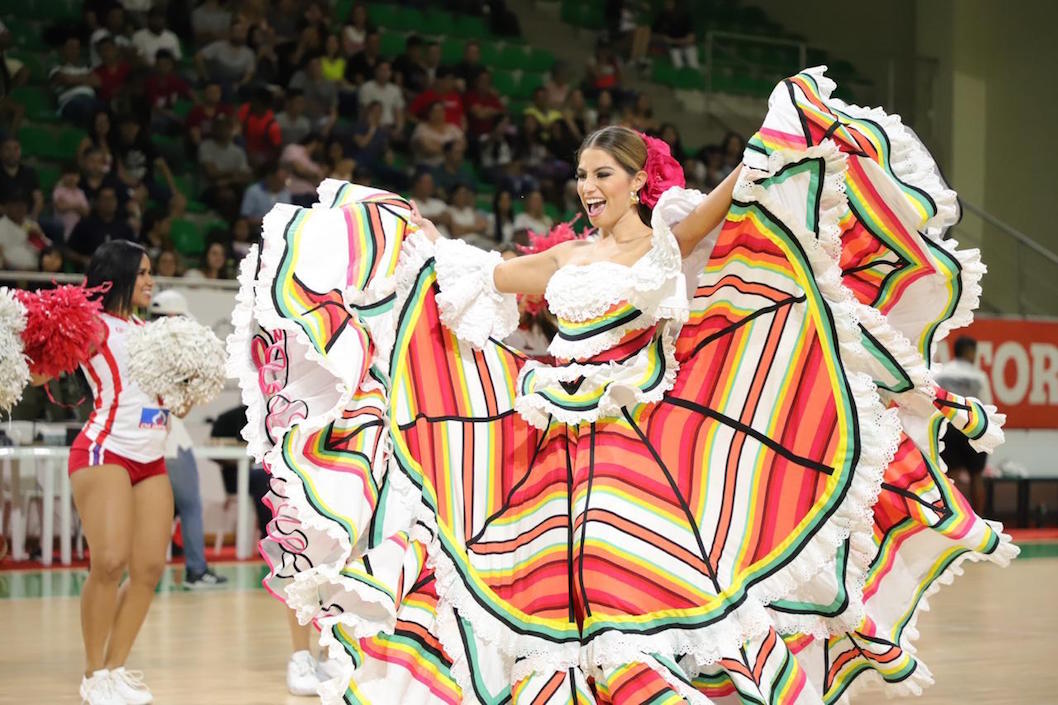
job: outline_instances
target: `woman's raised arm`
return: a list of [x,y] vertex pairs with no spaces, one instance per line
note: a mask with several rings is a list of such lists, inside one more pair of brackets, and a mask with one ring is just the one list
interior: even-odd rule
[[713,190],[705,198],[690,214],[671,228],[672,232],[680,246],[681,254],[685,257],[691,253],[702,239],[722,222],[731,206],[734,187],[742,167],[739,165]]

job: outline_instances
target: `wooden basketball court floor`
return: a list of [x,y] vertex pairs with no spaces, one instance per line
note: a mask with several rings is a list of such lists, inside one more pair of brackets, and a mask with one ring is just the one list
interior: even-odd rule
[[[944,705],[968,703],[1035,705],[1058,703],[1058,609],[1055,601],[1058,582],[1058,557],[1019,559],[1005,570],[990,565],[966,564],[966,574],[934,596],[930,610],[917,623],[922,634],[919,653],[934,673],[937,682],[913,702],[917,705]],[[283,607],[259,587],[263,566],[245,563],[218,567],[232,581],[230,590],[184,593],[175,583],[178,568],[169,570],[131,656],[129,667],[143,671],[159,705],[309,705],[317,699],[288,696],[284,682],[289,640]],[[77,593],[85,571],[0,572],[0,704],[75,704],[82,665]],[[880,693],[863,693],[853,701],[857,705],[888,702]]]

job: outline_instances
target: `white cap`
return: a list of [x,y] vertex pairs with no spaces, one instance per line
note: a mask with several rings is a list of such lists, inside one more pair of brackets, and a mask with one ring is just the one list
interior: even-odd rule
[[151,314],[155,316],[168,315],[190,315],[188,305],[185,297],[177,290],[169,289],[157,293],[153,298],[149,309]]

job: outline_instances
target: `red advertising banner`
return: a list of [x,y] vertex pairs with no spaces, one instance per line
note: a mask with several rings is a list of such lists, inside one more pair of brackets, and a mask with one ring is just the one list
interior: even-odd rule
[[972,325],[953,332],[942,344],[937,352],[938,361],[950,360],[953,343],[959,336],[968,336],[978,340],[977,363],[989,379],[993,402],[1007,417],[1005,428],[1035,428],[1058,429],[1058,320],[1009,318],[993,318],[978,316]]

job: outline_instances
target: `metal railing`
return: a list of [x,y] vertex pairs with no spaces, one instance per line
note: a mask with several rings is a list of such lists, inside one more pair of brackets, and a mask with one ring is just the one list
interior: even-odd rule
[[1041,245],[1029,236],[971,203],[962,200],[963,220],[952,229],[952,234],[963,247],[979,247],[982,252],[982,259],[988,269],[983,285],[982,309],[996,313],[1014,313],[1025,316],[1058,316],[1058,254]]
[[[12,461],[42,463],[44,471],[39,476],[42,508],[41,515],[41,563],[50,566],[53,560],[52,551],[55,536],[54,511],[58,500],[59,517],[60,563],[68,566],[72,560],[73,524],[73,511],[70,480],[66,466],[70,448],[54,446],[25,446],[21,447],[0,447],[0,479],[12,489],[12,515],[9,522],[15,529],[15,523],[22,520],[18,503],[22,476],[21,468],[13,467]],[[192,451],[197,458],[212,460],[229,460],[237,462],[236,557],[247,558],[253,554],[253,508],[249,490],[250,459],[244,446],[199,446]],[[12,541],[12,557],[16,560],[25,559],[19,552],[18,541]]]

